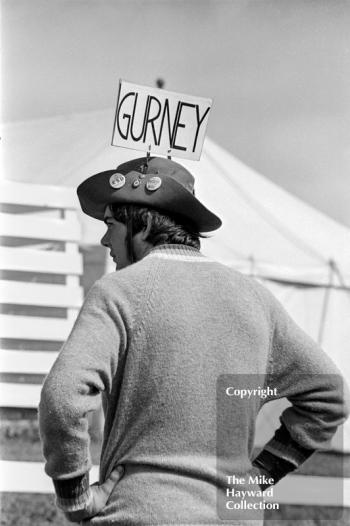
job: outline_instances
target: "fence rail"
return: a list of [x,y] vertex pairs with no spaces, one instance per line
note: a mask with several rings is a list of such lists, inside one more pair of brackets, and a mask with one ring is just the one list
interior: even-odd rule
[[25,351],[9,350],[1,349],[0,373],[6,373],[10,372],[20,374],[45,374],[49,371],[59,353],[53,351],[49,352],[41,351]]
[[39,255],[37,250],[30,248],[25,248],[21,247],[19,255],[18,248],[6,247],[0,247],[0,270],[7,270],[38,273],[57,274],[80,276],[83,269],[82,256],[77,252],[71,253],[47,250],[40,250]]

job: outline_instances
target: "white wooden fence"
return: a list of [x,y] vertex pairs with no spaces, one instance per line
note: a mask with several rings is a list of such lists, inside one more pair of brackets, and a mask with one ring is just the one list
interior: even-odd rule
[[83,267],[78,245],[80,238],[80,226],[77,216],[75,195],[72,189],[19,183],[2,180],[0,184],[0,234],[1,238],[0,255],[0,301],[2,305],[2,313],[0,317],[0,371],[4,380],[0,385],[0,399],[1,407],[14,408],[36,408],[39,401],[41,383],[27,383],[28,375],[43,375],[47,374],[57,355],[59,348],[68,335],[83,300],[83,292],[79,282]]

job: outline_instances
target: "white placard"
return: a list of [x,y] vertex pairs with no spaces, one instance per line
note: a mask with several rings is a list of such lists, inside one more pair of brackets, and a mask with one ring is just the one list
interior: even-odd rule
[[139,150],[146,152],[195,160],[199,160],[201,153],[209,115],[212,103],[210,99],[138,85],[120,80],[115,120],[112,141],[112,145]]

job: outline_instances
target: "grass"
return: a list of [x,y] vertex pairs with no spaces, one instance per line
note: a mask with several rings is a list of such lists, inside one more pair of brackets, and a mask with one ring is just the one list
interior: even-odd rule
[[0,500],[1,510],[0,522],[1,526],[61,526],[65,524],[69,524],[65,519],[63,514],[56,508],[53,495],[14,493],[3,493]]

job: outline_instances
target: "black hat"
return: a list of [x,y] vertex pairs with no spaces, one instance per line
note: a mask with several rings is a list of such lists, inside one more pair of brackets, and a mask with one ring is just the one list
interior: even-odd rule
[[103,221],[106,206],[110,204],[131,204],[140,205],[177,215],[189,220],[197,228],[198,232],[208,232],[218,229],[222,223],[220,219],[206,208],[194,195],[194,178],[191,173],[179,164],[169,159],[157,157],[143,157],[123,163],[115,169],[102,172],[92,176],[79,185],[77,191],[82,210],[88,215]]

